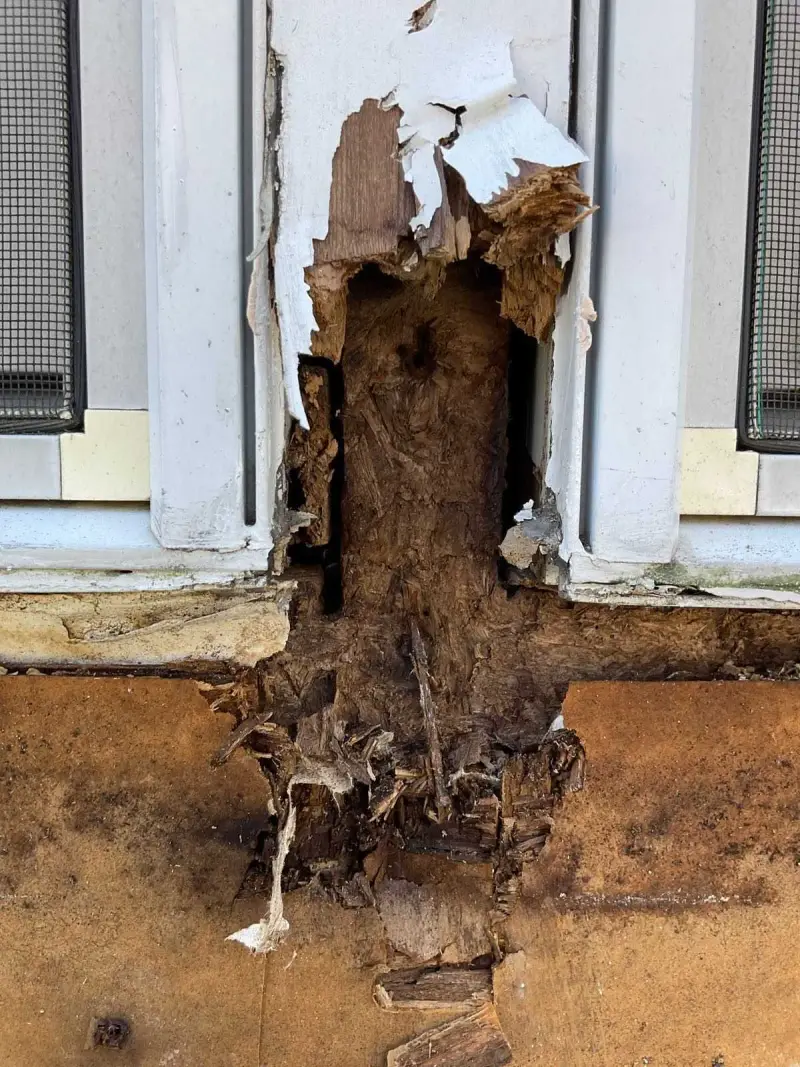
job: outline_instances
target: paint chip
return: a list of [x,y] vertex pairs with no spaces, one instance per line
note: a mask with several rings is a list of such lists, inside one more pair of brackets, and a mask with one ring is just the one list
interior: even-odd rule
[[409,33],[413,33],[418,32],[428,27],[432,22],[436,12],[438,0],[428,0],[413,12],[409,21]]

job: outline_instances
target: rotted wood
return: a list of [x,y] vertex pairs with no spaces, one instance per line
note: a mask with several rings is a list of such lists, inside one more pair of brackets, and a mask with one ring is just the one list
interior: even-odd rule
[[451,817],[443,823],[436,823],[424,818],[412,822],[409,813],[403,835],[405,847],[409,852],[439,854],[458,862],[479,863],[492,862],[498,843],[498,819],[499,803],[495,796],[478,799],[468,812],[459,818]]
[[331,540],[330,485],[333,474],[333,464],[338,452],[338,444],[331,430],[331,404],[328,376],[322,367],[306,366],[299,369],[305,409],[310,427],[308,431],[302,430],[297,423],[293,426],[286,453],[286,468],[296,480],[302,493],[302,500],[291,505],[313,515],[315,519],[296,533],[295,542],[303,545],[324,546]]
[[452,802],[445,783],[442,753],[435,713],[435,707],[430,686],[427,653],[418,625],[413,619],[411,625],[412,647],[412,659],[420,690],[420,698],[429,750],[435,789],[436,803],[439,822],[445,821],[452,807]]
[[479,1006],[492,1001],[492,975],[489,967],[475,967],[467,965],[443,965],[438,967],[422,967],[392,971],[379,976],[374,983],[374,999],[379,1006],[387,1010],[412,1009],[424,1010],[447,1009],[473,1011]]
[[478,1011],[426,1032],[388,1053],[386,1067],[502,1067],[511,1062],[512,1053],[493,1006],[487,1005]]

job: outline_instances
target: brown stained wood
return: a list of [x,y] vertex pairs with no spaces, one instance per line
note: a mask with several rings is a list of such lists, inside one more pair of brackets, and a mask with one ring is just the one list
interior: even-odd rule
[[405,181],[402,166],[397,154],[400,111],[397,107],[383,110],[377,100],[366,100],[359,111],[349,116],[343,124],[340,143],[334,156],[329,211],[329,229],[325,240],[315,242],[315,265],[343,261],[365,261],[395,253],[400,237],[407,233],[409,220],[415,212],[414,193]]
[[[416,824],[406,826],[404,833],[405,849],[414,853],[442,855],[460,863],[490,863],[498,845],[496,806],[495,798],[487,798],[487,804],[476,804],[474,809],[461,819],[451,818],[443,823],[433,823],[427,819],[422,819]],[[495,802],[495,811],[488,805],[491,800]]]
[[325,546],[331,539],[330,491],[334,460],[338,453],[338,445],[331,429],[331,407],[328,374],[320,367],[301,367],[300,378],[306,412],[310,429],[306,432],[297,423],[293,427],[286,454],[286,465],[299,485],[303,500],[291,502],[295,509],[313,514],[315,518],[309,525],[299,530],[295,538],[296,543],[315,546]]
[[411,1009],[423,1010],[446,1009],[473,1011],[479,1005],[492,1002],[492,974],[488,968],[454,965],[444,965],[439,967],[424,967],[399,970],[380,975],[374,984],[374,999],[379,1006],[388,1010]]
[[478,1011],[423,1033],[409,1042],[390,1051],[387,1057],[387,1067],[500,1067],[511,1062],[512,1056],[510,1048],[493,1007],[488,1005]]
[[435,707],[431,691],[428,666],[427,652],[417,623],[412,620],[411,625],[412,647],[412,659],[420,690],[420,698],[434,781],[438,816],[441,823],[453,805],[445,784],[441,745],[436,720]]

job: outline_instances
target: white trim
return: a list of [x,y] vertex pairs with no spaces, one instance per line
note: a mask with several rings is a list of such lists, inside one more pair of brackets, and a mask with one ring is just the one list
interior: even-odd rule
[[749,172],[757,0],[698,0],[698,61],[696,113],[698,151],[694,179],[696,206],[689,355],[686,378],[686,427],[729,428],[736,427],[743,289],[750,176]]
[[679,538],[673,561],[666,565],[621,563],[592,557],[574,557],[562,578],[561,592],[570,599],[632,604],[668,604],[676,606],[711,606],[797,609],[800,605],[800,524],[790,519],[771,520],[754,517],[731,518],[685,518],[681,520]]
[[[551,410],[552,450],[545,483],[555,491],[564,528],[559,585],[565,597],[603,602],[799,608],[800,604],[800,522],[754,517],[753,512],[777,511],[782,495],[787,512],[800,515],[800,457],[763,456],[737,451],[734,427],[694,427],[687,431],[690,452],[707,473],[684,487],[684,509],[751,513],[726,519],[679,516],[678,479],[687,363],[703,354],[701,324],[708,322],[706,301],[733,299],[738,316],[742,292],[733,279],[742,263],[731,264],[719,294],[705,275],[714,256],[734,256],[729,242],[694,257],[707,232],[705,196],[716,195],[708,173],[698,182],[698,168],[710,166],[699,143],[713,118],[694,94],[698,83],[707,89],[706,108],[714,107],[721,94],[714,78],[732,70],[717,53],[728,46],[723,34],[711,34],[715,17],[712,0],[684,0],[670,11],[670,33],[646,5],[610,3],[609,130],[579,137],[593,156],[599,137],[607,146],[606,186],[599,214],[578,235],[572,282],[557,321]],[[582,361],[587,332],[577,313],[587,290],[589,237],[597,248],[599,226],[603,226],[599,278],[597,340],[587,359],[597,359],[597,391],[592,446],[595,477],[590,486],[590,552],[580,542],[584,370]],[[594,122],[595,96],[578,91],[578,126]],[[752,32],[752,0],[725,0],[751,19],[736,29],[738,42]],[[581,85],[594,76],[589,64],[597,53],[581,42]],[[729,331],[714,344],[727,350],[735,378],[738,346]],[[694,446],[713,444],[710,466]],[[721,501],[722,490],[741,491],[739,501]],[[597,35],[596,10],[590,6],[589,32]],[[736,122],[740,133],[742,116],[726,113],[718,120]],[[731,227],[743,224],[742,212],[732,213]],[[730,194],[741,198],[741,179]],[[703,33],[695,42],[695,17]],[[733,244],[741,253],[741,233]]]
[[757,515],[769,517],[800,517],[800,455],[783,455],[763,454],[758,457],[759,469]]
[[247,549],[236,552],[166,550],[160,546],[152,533],[148,507],[144,505],[92,505],[63,503],[57,509],[47,504],[19,504],[5,504],[0,511],[3,530],[3,544],[0,548],[0,592],[27,592],[103,590],[127,590],[139,588],[178,588],[197,585],[227,584],[253,574],[267,575],[267,557],[261,549]]
[[153,139],[146,152],[146,254],[152,473],[151,513],[154,532],[164,547],[237,549],[249,542],[243,514],[242,282],[240,132],[239,7],[237,0],[220,0],[212,5],[199,0],[145,0],[145,135]]
[[252,247],[248,298],[248,320],[254,334],[256,465],[257,506],[255,526],[248,528],[249,544],[269,551],[273,545],[272,529],[274,506],[278,493],[278,480],[286,438],[287,417],[278,324],[272,298],[269,264],[269,241],[273,231],[277,175],[273,172],[277,162],[277,145],[270,145],[266,139],[273,126],[278,105],[274,71],[269,64],[269,40],[268,0],[252,0],[253,76],[253,125],[252,136],[253,180],[253,206]]
[[[238,582],[268,573],[273,507],[284,432],[282,387],[273,385],[274,368],[267,327],[256,346],[258,523],[245,527],[242,503],[242,281],[244,267],[240,228],[240,122],[239,3],[229,0],[210,5],[199,0],[141,0],[142,36],[144,162],[140,165],[133,145],[134,171],[144,170],[147,303],[147,353],[149,366],[152,509],[101,504],[0,505],[0,591],[30,592],[152,589]],[[266,2],[254,0],[254,115],[255,187],[260,189],[264,139],[264,84],[266,76]],[[61,448],[58,435],[25,440],[25,449]],[[124,496],[146,496],[141,476],[137,488],[125,488]],[[109,412],[87,411],[88,430],[96,413],[108,421]],[[125,256],[108,267],[125,273]],[[64,446],[87,445],[76,433]],[[69,495],[89,496],[87,487]]]
[[[546,473],[546,484],[555,494],[563,526],[562,554],[567,558],[584,550],[580,540],[582,458],[587,359],[593,358],[588,343],[591,327],[586,318],[587,303],[590,297],[592,246],[598,215],[587,218],[573,234],[573,259],[570,286],[558,309],[553,339],[553,374],[548,415],[551,452]],[[598,42],[601,0],[581,0],[578,77],[577,138],[589,158],[580,168],[582,187],[592,191],[595,179],[596,135],[596,115],[598,103]]]
[[588,531],[592,551],[611,561],[671,560],[678,534],[677,492],[681,373],[691,252],[688,238],[692,195],[692,99],[695,59],[695,0],[678,0],[670,5],[668,33],[656,11],[646,3],[610,4],[609,95],[605,202],[601,207],[603,254],[595,303],[599,318],[600,339],[593,441],[594,458]]

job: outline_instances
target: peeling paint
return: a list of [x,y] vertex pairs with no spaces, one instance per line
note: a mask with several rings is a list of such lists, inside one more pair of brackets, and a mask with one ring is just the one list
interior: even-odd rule
[[438,0],[428,0],[414,11],[409,22],[410,27],[409,33],[418,32],[428,27],[432,22],[436,12]]
[[584,162],[585,154],[557,128],[525,93],[525,78],[518,76],[511,54],[525,56],[527,81],[539,56],[552,57],[552,38],[569,34],[569,13],[552,0],[543,3],[536,19],[512,0],[499,0],[490,10],[452,0],[440,0],[425,12],[424,32],[409,32],[421,10],[408,0],[391,0],[379,6],[370,0],[353,0],[345,11],[308,0],[280,0],[274,8],[272,46],[284,72],[283,120],[278,149],[281,187],[289,192],[280,204],[280,222],[275,248],[275,298],[278,311],[287,403],[290,414],[306,426],[297,373],[299,355],[311,352],[311,337],[317,327],[304,271],[314,262],[314,241],[326,238],[332,165],[344,121],[370,99],[379,99],[387,107],[398,104],[403,113],[400,129],[405,173],[413,184],[418,203],[414,226],[428,226],[442,201],[442,187],[434,162],[434,150],[440,144],[446,161],[462,174],[472,198],[487,204],[520,173],[519,161],[562,167]]
[[586,295],[581,302],[578,312],[577,323],[577,348],[584,355],[591,349],[593,339],[591,325],[597,321],[597,314],[592,299]]

